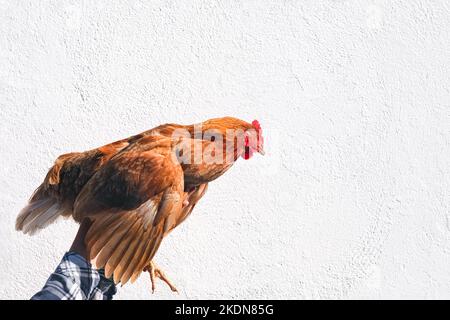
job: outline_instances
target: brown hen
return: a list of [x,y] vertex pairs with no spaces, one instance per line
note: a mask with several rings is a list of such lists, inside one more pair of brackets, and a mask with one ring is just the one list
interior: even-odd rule
[[251,124],[235,118],[227,117],[213,119],[194,125],[167,124],[99,148],[81,153],[68,153],[58,158],[41,185],[32,196],[28,204],[21,212],[16,221],[16,229],[31,234],[49,225],[61,216],[72,217],[80,223],[89,219],[92,223],[85,239],[88,255],[97,268],[105,268],[105,275],[114,279],[115,283],[135,281],[142,271],[149,271],[154,289],[155,277],[159,277],[169,285],[172,290],[177,290],[158,267],[153,263],[153,259],[164,237],[187,218],[206,191],[207,184],[226,172],[239,157],[250,158],[254,152],[264,153],[261,128],[256,120]]

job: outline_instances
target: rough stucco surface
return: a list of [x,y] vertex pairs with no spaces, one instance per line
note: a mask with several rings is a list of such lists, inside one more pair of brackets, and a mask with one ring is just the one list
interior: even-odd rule
[[213,184],[188,221],[167,238],[155,258],[181,290],[177,296],[161,283],[152,297],[147,275],[119,290],[117,299],[243,298],[450,298],[450,134],[449,53],[450,7],[448,1],[194,1],[0,1],[0,109],[2,141],[0,147],[0,299],[27,299],[41,287],[72,241],[78,227],[70,220],[57,222],[33,238],[14,232],[15,217],[58,154],[89,149],[167,122],[193,123],[215,116],[230,115],[250,120],[259,119],[265,129],[268,156],[240,162]]

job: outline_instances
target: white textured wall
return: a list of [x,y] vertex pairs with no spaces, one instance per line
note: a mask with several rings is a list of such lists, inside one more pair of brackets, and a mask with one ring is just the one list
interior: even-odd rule
[[33,238],[14,232],[14,219],[55,158],[62,153],[89,149],[167,122],[190,123],[225,114],[262,122],[266,134],[268,155],[240,162],[214,184],[188,220],[166,239],[155,258],[182,291],[174,296],[162,282],[152,297],[147,275],[119,290],[118,299],[197,298],[450,298],[450,183],[449,4],[447,0],[399,1],[316,0],[300,1],[0,1],[0,180],[0,298],[28,298],[39,289],[69,246],[78,227],[71,221],[60,221]]

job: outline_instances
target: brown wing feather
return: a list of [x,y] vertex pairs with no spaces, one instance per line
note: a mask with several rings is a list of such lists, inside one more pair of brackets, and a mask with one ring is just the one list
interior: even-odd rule
[[[107,266],[107,262],[111,259],[115,252],[119,250],[119,246],[121,242],[125,242],[125,237],[134,224],[137,220],[137,218],[133,216],[129,218],[122,217],[126,222],[121,225],[112,236],[108,242],[103,247],[98,255],[95,259],[95,263],[99,269]],[[105,271],[110,275],[108,271],[109,266]]]
[[116,265],[114,274],[116,277],[115,282],[122,282],[122,284],[126,283],[128,279],[127,280],[124,276],[127,270],[134,259],[134,255],[138,256],[137,251],[143,245],[139,242],[142,242],[144,233],[144,224],[139,224],[139,228],[136,232],[136,236],[130,237],[130,241],[127,248],[122,255],[119,260],[120,260]]
[[155,252],[159,247],[163,238],[163,233],[162,226],[158,224],[155,228],[154,233],[147,244],[143,255],[138,259],[138,263],[134,270],[130,280],[131,280],[132,284],[139,276],[142,272],[145,267],[149,264],[153,257]]
[[[86,246],[89,250],[90,254],[90,258],[93,259],[98,256],[98,255],[102,249],[107,243],[113,235],[119,228],[122,224],[126,223],[120,219],[114,219],[113,223],[107,224],[98,221],[101,219],[96,219],[94,225],[95,229],[92,228],[88,231],[95,230],[95,232],[90,235],[88,234],[86,237],[89,241]],[[111,216],[114,217],[114,215]]]
[[94,220],[91,228],[86,237],[86,243],[91,257],[98,268],[105,267],[105,273],[107,277],[113,275],[115,282],[127,282],[130,278],[135,279],[146,265],[150,262],[160,245],[166,229],[173,227],[181,211],[184,183],[182,170],[179,164],[172,161],[171,139],[150,137],[145,141],[132,146],[112,159],[95,174],[82,190],[75,202],[74,216],[78,221],[87,218]]

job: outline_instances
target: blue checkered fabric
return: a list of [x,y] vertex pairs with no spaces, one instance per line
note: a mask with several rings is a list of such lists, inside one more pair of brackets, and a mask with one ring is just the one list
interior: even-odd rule
[[73,252],[67,252],[64,256],[61,262],[56,269],[50,276],[42,290],[34,295],[30,300],[111,300],[117,291],[116,287],[113,281],[104,277],[104,269],[96,269],[92,267],[91,263],[78,254]]

